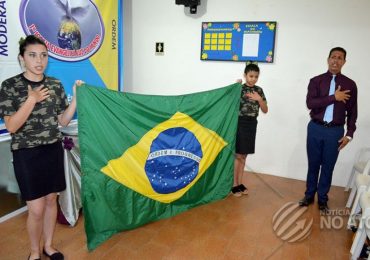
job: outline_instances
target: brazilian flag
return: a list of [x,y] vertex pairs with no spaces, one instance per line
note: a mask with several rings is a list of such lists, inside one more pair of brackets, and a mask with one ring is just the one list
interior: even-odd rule
[[196,206],[224,198],[230,191],[233,179],[234,147],[238,114],[241,84],[234,84],[223,88],[192,94],[173,96],[144,95],[119,92],[85,85],[77,90],[78,99],[79,139],[81,155],[82,181],[82,196],[88,249],[92,250],[116,233],[121,231],[135,228],[149,222],[170,217]]

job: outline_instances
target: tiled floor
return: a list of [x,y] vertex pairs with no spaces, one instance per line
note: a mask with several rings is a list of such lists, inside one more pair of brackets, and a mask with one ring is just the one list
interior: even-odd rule
[[[231,196],[219,201],[195,208],[169,219],[158,221],[127,232],[123,232],[114,236],[92,252],[87,251],[82,216],[76,227],[72,228],[57,224],[55,239],[55,246],[64,253],[67,259],[216,259],[349,259],[349,251],[354,233],[346,229],[347,216],[341,216],[348,213],[343,211],[348,194],[340,187],[331,187],[329,207],[338,210],[331,216],[320,216],[316,203],[308,208],[297,220],[306,220],[303,229],[298,229],[298,233],[304,232],[310,221],[314,220],[307,238],[300,242],[285,242],[274,232],[272,221],[274,214],[287,203],[299,200],[304,193],[305,182],[266,175],[247,173],[244,181],[250,189],[250,194],[239,198]],[[0,224],[0,259],[26,259],[29,253],[26,231],[25,227],[26,213]],[[297,208],[285,218],[278,230],[288,221],[293,219],[294,215],[301,208]],[[293,232],[296,221],[288,227],[286,232]],[[329,225],[328,219],[334,220],[333,225]],[[322,224],[325,219],[327,227]],[[284,210],[278,217],[288,210]]]

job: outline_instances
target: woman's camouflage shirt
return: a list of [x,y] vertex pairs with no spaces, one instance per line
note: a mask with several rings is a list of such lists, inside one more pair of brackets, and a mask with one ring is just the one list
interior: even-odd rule
[[45,76],[41,82],[33,82],[26,79],[22,74],[17,75],[2,82],[0,93],[0,118],[14,114],[26,100],[28,96],[28,84],[33,88],[43,85],[49,89],[50,97],[43,101],[36,104],[32,112],[22,127],[15,133],[11,134],[12,138],[11,149],[15,150],[23,148],[29,148],[52,143],[61,140],[62,136],[58,128],[58,115],[62,114],[68,106],[68,101],[63,87],[60,81],[54,78]]

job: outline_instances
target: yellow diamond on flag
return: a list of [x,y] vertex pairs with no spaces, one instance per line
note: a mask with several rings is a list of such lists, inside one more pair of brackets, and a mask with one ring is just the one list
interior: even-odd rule
[[189,116],[181,112],[177,112],[169,119],[159,124],[149,131],[141,138],[137,144],[127,149],[120,158],[110,160],[101,170],[105,174],[123,185],[145,196],[157,201],[164,203],[169,203],[182,197],[202,176],[214,161],[220,152],[227,144],[217,133],[199,124]]

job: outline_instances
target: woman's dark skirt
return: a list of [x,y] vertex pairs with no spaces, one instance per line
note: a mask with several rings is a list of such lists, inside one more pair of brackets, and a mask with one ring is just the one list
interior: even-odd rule
[[32,148],[26,148],[13,151],[13,161],[15,174],[21,193],[22,198],[26,201],[37,199],[52,193],[60,192],[65,190],[66,186],[64,168],[64,161],[63,148],[61,142],[57,142],[52,144],[44,145]]
[[256,129],[257,129],[257,119],[254,117],[251,118],[247,117],[239,117],[238,122],[236,141],[236,153],[239,154],[253,154],[255,151]]

